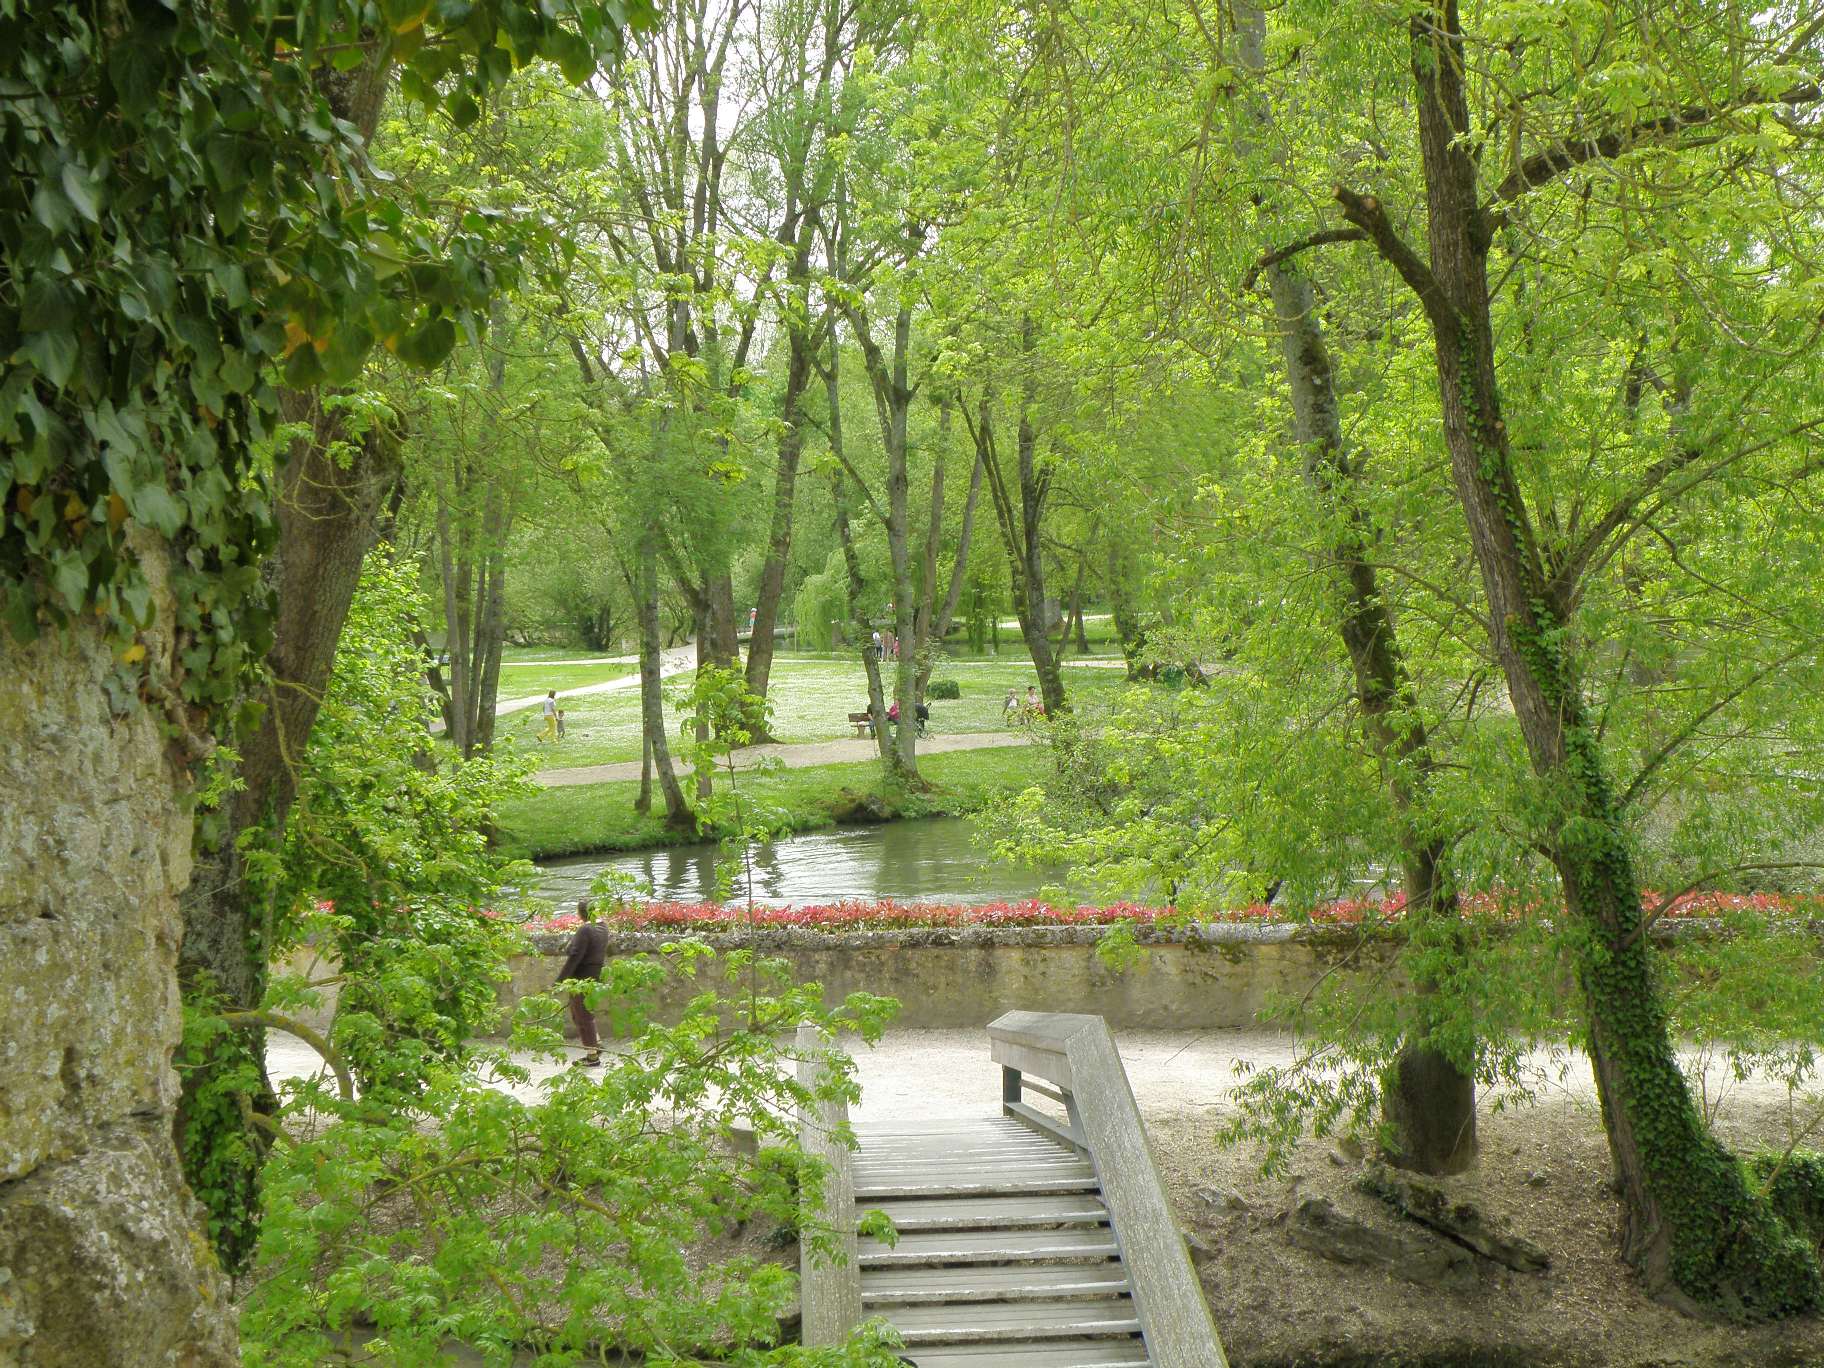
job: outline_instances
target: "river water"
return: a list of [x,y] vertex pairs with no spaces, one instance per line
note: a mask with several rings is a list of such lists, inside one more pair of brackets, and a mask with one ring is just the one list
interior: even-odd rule
[[[1062,882],[1063,870],[1004,862],[974,842],[970,822],[961,818],[938,818],[839,828],[787,837],[755,849],[752,858],[752,900],[775,904],[825,903],[849,899],[935,900],[980,903],[1028,899]],[[554,903],[567,904],[588,893],[592,880],[608,868],[650,884],[653,898],[664,901],[701,901],[713,898],[717,846],[704,844],[617,855],[574,857],[542,864],[538,895]],[[744,878],[738,881],[732,897],[745,900],[749,891]]]

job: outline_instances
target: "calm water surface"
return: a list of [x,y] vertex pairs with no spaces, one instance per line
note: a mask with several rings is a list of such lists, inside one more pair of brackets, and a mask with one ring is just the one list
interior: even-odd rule
[[[827,902],[849,899],[936,900],[979,903],[1029,898],[1062,881],[1062,869],[1001,862],[973,841],[971,823],[962,818],[940,818],[841,828],[789,837],[754,849],[752,898],[773,904]],[[606,868],[649,882],[659,900],[696,901],[712,897],[717,846],[705,844],[611,856],[574,857],[542,864],[539,896],[556,903],[571,903],[588,892],[591,882]],[[745,896],[739,882],[734,896]]]

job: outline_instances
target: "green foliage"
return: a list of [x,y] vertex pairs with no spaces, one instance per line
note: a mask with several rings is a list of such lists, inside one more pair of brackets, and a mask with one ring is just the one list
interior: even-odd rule
[[[180,730],[203,731],[271,641],[258,561],[271,541],[269,494],[257,450],[275,429],[275,380],[296,388],[353,379],[376,344],[421,367],[442,361],[461,332],[477,333],[492,296],[545,229],[470,216],[452,233],[428,228],[426,206],[389,201],[372,180],[358,129],[333,114],[327,88],[397,66],[406,93],[464,123],[514,68],[544,57],[580,82],[652,8],[638,3],[534,5],[505,0],[450,6],[372,8],[342,1],[293,10],[270,0],[230,7],[180,0],[174,4],[0,9],[6,99],[0,102],[0,140],[11,170],[0,204],[7,228],[0,242],[0,613],[19,640],[90,615],[101,619],[125,672],[115,703],[143,687]],[[151,625],[153,602],[141,555],[160,540],[170,545],[176,655],[152,660],[137,635]]]
[[1824,1253],[1824,1152],[1796,1150],[1791,1152],[1756,1154],[1750,1161],[1750,1169],[1756,1180],[1764,1186],[1768,1202],[1776,1213],[1793,1231],[1801,1233],[1812,1245],[1815,1253]]
[[[250,853],[248,871],[267,904],[275,957],[306,941],[334,954],[343,975],[331,1045],[346,1059],[365,1092],[383,1087],[416,1088],[432,1061],[456,1058],[469,1038],[491,1027],[496,1013],[494,986],[514,937],[503,922],[481,914],[506,908],[505,888],[527,883],[531,870],[492,851],[488,838],[499,803],[529,791],[526,762],[508,752],[461,761],[433,750],[427,731],[438,710],[414,638],[419,612],[417,577],[383,550],[370,556],[342,635],[335,671],[310,741],[281,850]],[[280,977],[269,991],[269,1005],[284,1012],[309,993],[305,985]]]
[[[522,1002],[509,1043],[540,1077],[502,1050],[480,1049],[431,1065],[417,1094],[351,1103],[314,1084],[295,1093],[287,1120],[298,1139],[278,1149],[267,1172],[268,1215],[243,1325],[248,1365],[304,1367],[326,1361],[355,1324],[373,1323],[373,1350],[398,1365],[438,1364],[451,1337],[504,1365],[523,1349],[545,1365],[579,1364],[609,1345],[660,1360],[701,1358],[748,1365],[889,1365],[897,1360],[870,1331],[839,1352],[780,1347],[780,1320],[794,1294],[795,1274],[762,1256],[753,1235],[800,1222],[800,1200],[819,1194],[825,1170],[796,1148],[797,1110],[822,1098],[856,1098],[853,1064],[837,1050],[816,1052],[828,1069],[813,1088],[798,1083],[788,1042],[801,1023],[876,1039],[894,1004],[860,994],[826,1012],[817,984],[792,986],[781,965],[732,954],[722,961],[688,941],[659,956],[615,961],[588,995],[626,1039],[597,1072],[562,1068],[555,999]],[[659,1025],[648,1012],[653,993],[676,977],[703,984],[677,1025]],[[811,1224],[800,1231],[819,1257],[832,1257],[837,1233]],[[761,1158],[734,1143],[737,1128],[753,1131]]]

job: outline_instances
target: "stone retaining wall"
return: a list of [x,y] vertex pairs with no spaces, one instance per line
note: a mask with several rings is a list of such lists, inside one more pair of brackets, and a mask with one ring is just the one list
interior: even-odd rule
[[[1096,1011],[1117,1028],[1245,1029],[1276,994],[1301,993],[1325,972],[1350,977],[1383,970],[1393,943],[1361,945],[1352,930],[1285,925],[1211,924],[1162,931],[1143,928],[1135,934],[1146,951],[1123,971],[1111,968],[1095,953],[1102,927],[941,928],[827,933],[792,929],[705,936],[720,952],[744,947],[788,961],[798,982],[818,981],[832,1004],[855,990],[899,999],[898,1028],[980,1028],[1007,1010]],[[514,958],[511,981],[500,988],[503,1006],[551,989],[570,938],[566,933],[534,937],[541,954]],[[611,957],[651,952],[678,937],[624,932],[610,938]],[[674,1013],[706,986],[701,979],[683,979],[660,995],[660,1014]]]

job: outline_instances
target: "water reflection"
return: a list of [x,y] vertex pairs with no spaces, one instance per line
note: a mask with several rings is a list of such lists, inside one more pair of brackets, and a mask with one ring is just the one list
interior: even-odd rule
[[[935,899],[977,903],[1030,898],[1044,886],[1062,883],[1062,868],[1025,866],[997,860],[973,842],[967,819],[943,818],[844,828],[795,836],[755,848],[751,856],[753,900],[771,903],[829,902],[845,899]],[[716,846],[696,845],[607,857],[577,857],[544,864],[538,893],[559,904],[586,894],[597,873],[610,868],[649,883],[660,900],[697,901],[714,897]],[[747,896],[746,875],[739,877],[733,897]]]

